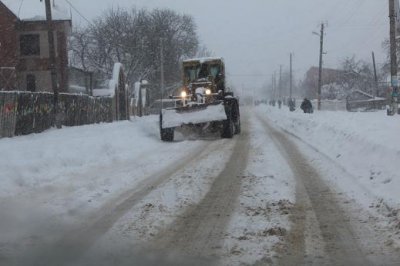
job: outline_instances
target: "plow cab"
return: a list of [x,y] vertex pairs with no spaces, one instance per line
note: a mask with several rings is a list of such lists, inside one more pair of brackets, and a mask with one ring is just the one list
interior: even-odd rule
[[183,76],[183,86],[173,98],[177,100],[177,106],[173,108],[166,108],[161,110],[160,117],[160,136],[163,141],[173,141],[175,128],[184,127],[192,127],[201,128],[202,130],[219,131],[222,138],[232,138],[234,134],[240,133],[240,116],[238,99],[226,88],[225,79],[225,66],[222,58],[206,58],[202,59],[196,59],[186,60],[182,62]]

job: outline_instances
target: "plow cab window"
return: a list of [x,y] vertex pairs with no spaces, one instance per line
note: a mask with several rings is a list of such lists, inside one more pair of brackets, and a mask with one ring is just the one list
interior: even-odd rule
[[188,82],[192,82],[196,80],[199,74],[200,68],[196,66],[191,66],[193,67],[189,67],[185,68],[185,77]]
[[209,74],[210,76],[209,69],[209,68],[207,64],[202,64],[201,67],[199,74],[199,78],[208,78]]
[[210,72],[211,76],[215,79],[220,73],[220,66],[218,65],[212,65],[210,68]]

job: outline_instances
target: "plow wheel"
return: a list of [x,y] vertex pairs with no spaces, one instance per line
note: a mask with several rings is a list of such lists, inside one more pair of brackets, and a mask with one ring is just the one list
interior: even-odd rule
[[229,115],[227,120],[223,121],[223,125],[221,135],[222,138],[232,138],[235,133],[235,127],[234,122],[230,111],[229,114]]
[[174,140],[174,128],[163,128],[162,125],[162,115],[160,112],[160,120],[159,118],[160,124],[160,136],[162,141],[171,142]]

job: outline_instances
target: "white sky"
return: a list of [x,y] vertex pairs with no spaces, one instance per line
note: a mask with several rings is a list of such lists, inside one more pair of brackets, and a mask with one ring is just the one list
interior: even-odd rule
[[[302,79],[306,70],[313,65],[318,66],[319,46],[319,37],[312,34],[313,30],[319,32],[321,22],[327,22],[325,45],[326,54],[323,63],[327,67],[336,67],[343,57],[355,55],[360,59],[371,61],[371,52],[375,51],[378,65],[386,59],[381,44],[384,39],[388,37],[389,32],[388,11],[388,0],[382,0],[207,0],[99,0],[70,0],[81,12],[86,18],[91,19],[101,14],[107,7],[118,6],[128,8],[132,6],[149,8],[167,7],[180,12],[190,14],[195,18],[198,28],[198,32],[202,42],[218,56],[224,57],[230,77],[230,81],[238,86],[250,87],[257,87],[266,82],[270,82],[272,73],[279,70],[279,65],[283,65],[283,69],[288,69],[290,52],[294,52],[294,67],[296,79]],[[78,15],[74,14],[74,23],[81,19]]]

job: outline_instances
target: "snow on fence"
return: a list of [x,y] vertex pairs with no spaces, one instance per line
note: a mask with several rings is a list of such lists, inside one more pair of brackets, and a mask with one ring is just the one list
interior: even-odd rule
[[349,111],[368,111],[381,110],[385,109],[387,104],[388,104],[388,100],[383,98],[374,98],[376,99],[363,100],[359,100],[347,101],[346,108]]
[[[322,100],[321,103],[321,110],[328,111],[345,111],[346,109],[346,101],[334,100]],[[311,101],[314,108],[315,109],[317,109],[317,105],[318,103],[316,99],[312,100]],[[301,100],[298,100],[299,104],[301,104]]]
[[[323,100],[321,102],[321,110],[328,111],[351,111],[349,112],[356,111],[368,111],[381,110],[385,109],[385,108],[388,103],[387,99],[381,98],[374,98],[376,99],[360,100]],[[311,100],[315,110],[317,107],[317,99]],[[301,100],[296,101],[301,103]]]
[[[0,92],[0,137],[11,137],[17,135],[22,135],[41,132],[51,127],[54,119],[53,109],[54,107],[53,102],[54,98],[52,93],[48,93],[16,92]],[[114,117],[113,110],[113,99],[109,97],[91,97],[86,95],[66,94],[59,94],[59,107],[60,117],[64,126],[74,126],[104,122],[112,122]]]

